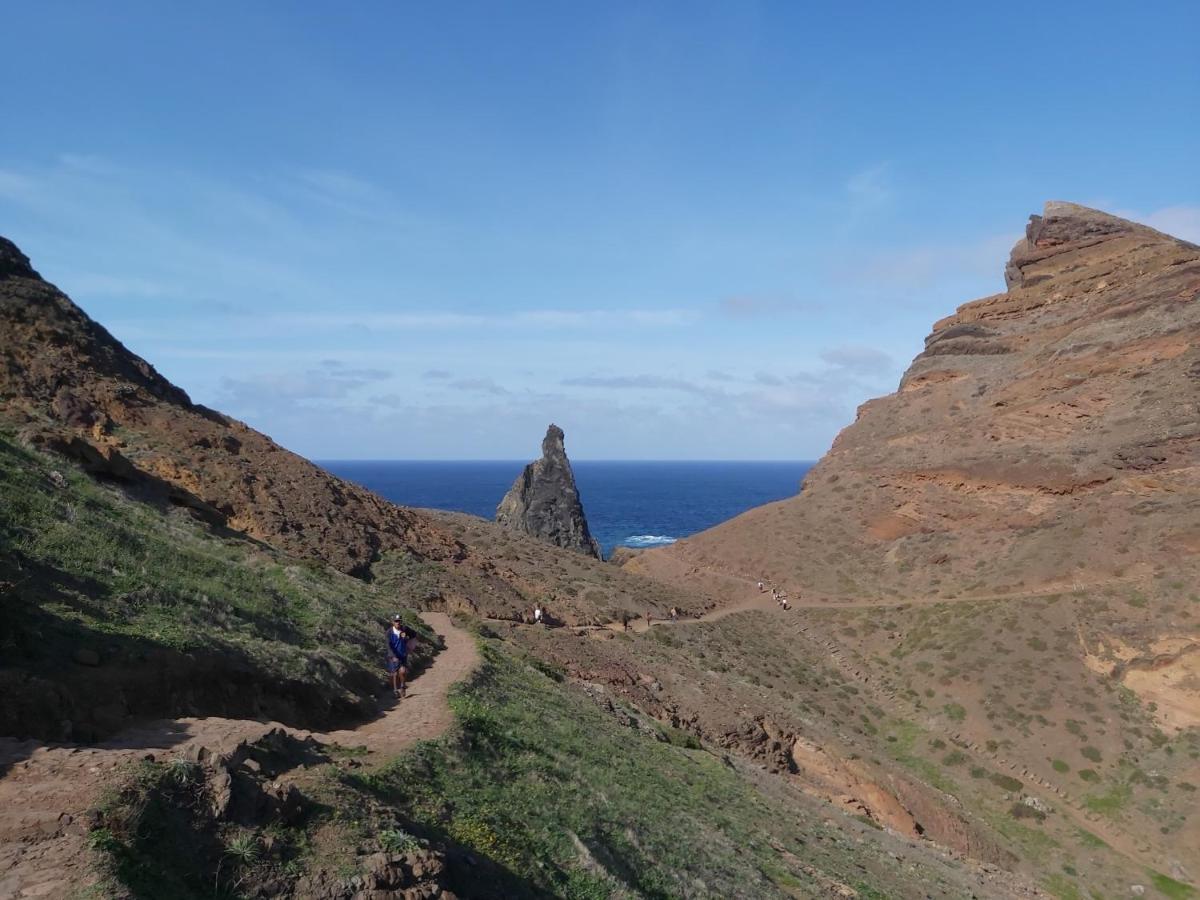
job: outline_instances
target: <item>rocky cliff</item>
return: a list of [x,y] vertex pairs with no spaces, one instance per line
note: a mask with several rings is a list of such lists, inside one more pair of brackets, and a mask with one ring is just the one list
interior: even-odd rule
[[599,545],[590,533],[570,463],[565,452],[563,430],[551,423],[542,444],[542,457],[526,467],[497,507],[496,522],[508,529],[526,533],[552,544],[600,558],[601,552]]
[[344,571],[362,574],[384,549],[408,549],[433,558],[451,558],[464,552],[448,534],[429,526],[411,512],[388,504],[369,492],[333,476],[242,423],[194,403],[145,361],[134,355],[51,284],[42,279],[15,245],[0,237],[0,410],[0,419],[20,429],[26,443],[67,453],[96,473],[157,490],[174,503],[192,507],[234,529],[269,542],[294,555],[321,559]]
[[[677,587],[709,591],[728,612],[764,607],[756,580],[787,591],[792,612],[765,610],[771,629],[746,641],[771,661],[810,647],[852,684],[857,703],[844,708],[844,724],[878,708],[906,725],[886,735],[882,755],[892,755],[1009,835],[1023,828],[1016,819],[1039,823],[1025,837],[1061,848],[1092,893],[1150,892],[1139,880],[1149,868],[1162,889],[1190,897],[1200,836],[1192,793],[1200,775],[1200,596],[1194,587],[1200,575],[1200,248],[1130,221],[1072,204],[1049,203],[1010,254],[1005,292],[968,303],[937,323],[894,393],[865,403],[806,479],[799,496],[759,508],[666,548],[647,551],[623,566]],[[1041,851],[1023,840],[1011,852],[1036,868]],[[928,729],[907,751],[905,729]],[[777,632],[791,643],[773,652],[766,642]],[[748,630],[754,619],[743,613],[725,620]]]
[[831,600],[999,595],[1109,582],[1175,567],[1200,549],[1200,248],[1150,228],[1075,204],[1052,202],[1030,224],[1006,266],[1007,291],[966,304],[935,325],[895,393],[866,403],[809,475],[798,497],[759,508],[707,532],[633,560],[629,569],[667,576],[699,567],[760,579]]

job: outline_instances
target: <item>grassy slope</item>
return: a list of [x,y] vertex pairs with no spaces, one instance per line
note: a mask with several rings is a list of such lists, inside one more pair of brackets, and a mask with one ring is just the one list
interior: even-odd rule
[[531,888],[574,897],[784,896],[821,894],[836,882],[854,886],[862,896],[960,895],[965,873],[930,856],[900,870],[890,853],[904,843],[831,812],[828,807],[792,792],[784,783],[749,771],[737,771],[681,733],[660,725],[635,729],[606,714],[577,687],[568,686],[542,663],[518,656],[507,643],[485,640],[482,671],[451,698],[460,725],[456,735],[423,745],[375,773],[348,775],[343,786],[389,804],[426,833],[469,846],[525,879]]
[[[102,486],[64,462],[21,449],[10,436],[0,433],[0,577],[5,626],[0,641],[9,674],[33,672],[49,685],[68,683],[70,692],[86,691],[88,683],[119,681],[122,668],[135,677],[137,666],[152,658],[186,680],[188,665],[236,668],[265,692],[317,691],[317,707],[350,712],[377,683],[382,657],[382,629],[394,600],[376,589],[314,563],[297,562],[233,533],[218,535],[180,510],[162,510]],[[70,661],[79,649],[98,654],[103,665],[85,670]],[[4,724],[11,728],[21,713],[8,709]],[[203,705],[206,698],[193,694],[188,702]]]

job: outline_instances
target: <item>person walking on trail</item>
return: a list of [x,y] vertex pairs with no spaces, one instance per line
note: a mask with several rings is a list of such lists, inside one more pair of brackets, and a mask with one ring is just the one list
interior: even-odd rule
[[403,623],[399,614],[392,617],[392,625],[388,632],[388,659],[387,668],[391,678],[393,693],[396,698],[401,699],[406,695],[406,683],[408,671],[408,652],[409,644],[413,638],[412,632]]
[[543,624],[543,610],[539,603],[535,605],[534,612],[534,624]]

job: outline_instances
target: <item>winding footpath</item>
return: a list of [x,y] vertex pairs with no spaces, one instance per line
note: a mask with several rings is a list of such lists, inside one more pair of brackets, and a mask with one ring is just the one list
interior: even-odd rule
[[322,742],[365,747],[370,755],[392,755],[419,741],[438,737],[452,724],[453,716],[446,699],[451,686],[471,675],[480,659],[473,636],[452,624],[447,614],[428,612],[421,616],[444,639],[446,647],[419,678],[410,683],[407,698],[355,729],[323,733],[291,729],[276,722],[212,717],[159,720],[129,729],[102,744],[77,746],[0,738],[0,900],[67,897],[94,879],[83,818],[123,765],[152,755],[155,759],[186,754],[189,749],[202,746],[221,753],[243,741],[255,741],[272,729],[281,728],[300,738],[310,736]]

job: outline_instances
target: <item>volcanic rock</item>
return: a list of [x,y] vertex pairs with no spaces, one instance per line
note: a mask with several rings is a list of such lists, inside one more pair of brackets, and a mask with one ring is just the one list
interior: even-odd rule
[[1200,248],[1139,224],[1075,204],[1052,202],[1032,220],[1005,268],[1007,291],[966,304],[936,325],[894,394],[866,402],[808,477],[799,496],[748,512],[716,528],[629,561],[626,569],[677,581],[681,572],[713,569],[790,588],[805,595],[828,599],[1023,594],[1041,590],[1072,590],[1145,572],[1176,569],[1183,555],[1200,553],[1200,465]]
[[601,558],[600,546],[590,533],[571,467],[564,448],[564,431],[551,423],[542,442],[542,458],[527,465],[497,508],[496,522],[505,528],[526,533],[554,545]]
[[365,490],[333,476],[242,423],[198,404],[130,351],[32,268],[27,257],[11,242],[0,237],[0,422],[18,430],[24,443],[71,457],[99,476],[156,490],[170,503],[187,507],[296,556],[320,559],[346,572],[364,575],[380,553],[393,548],[433,559],[462,560],[468,553],[450,534],[410,510],[391,505]]

